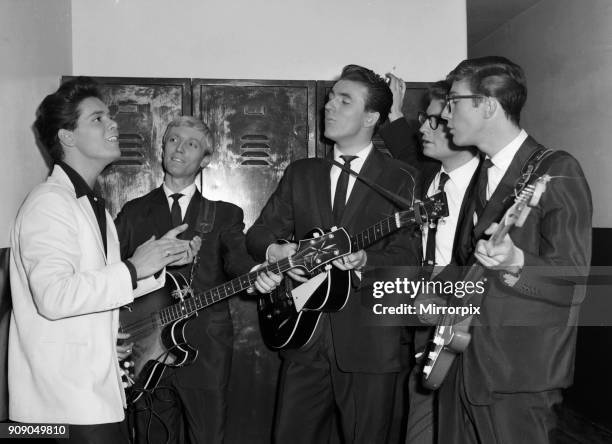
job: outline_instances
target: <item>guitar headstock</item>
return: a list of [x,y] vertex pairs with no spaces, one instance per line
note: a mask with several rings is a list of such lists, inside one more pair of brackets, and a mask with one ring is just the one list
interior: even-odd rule
[[515,202],[506,212],[502,220],[504,225],[509,226],[515,225],[521,227],[524,223],[532,208],[536,207],[539,203],[541,197],[546,190],[547,184],[551,179],[551,176],[544,174],[532,183],[525,186],[515,198]]
[[446,194],[443,192],[439,192],[429,197],[422,201],[415,201],[414,205],[411,209],[397,213],[400,218],[400,222],[401,226],[416,223],[420,225],[427,223],[435,223],[441,218],[449,216]]
[[322,265],[328,263],[341,256],[351,252],[351,238],[344,228],[338,228],[326,233],[307,239],[299,241],[298,248],[295,254],[291,256],[291,264],[305,269],[306,271],[311,272]]

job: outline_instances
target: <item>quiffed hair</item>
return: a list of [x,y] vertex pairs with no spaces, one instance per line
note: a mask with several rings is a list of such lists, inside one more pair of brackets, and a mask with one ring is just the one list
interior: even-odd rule
[[525,103],[527,96],[526,79],[522,68],[504,57],[496,56],[487,56],[485,57],[463,60],[446,78],[451,83],[457,81],[467,80],[473,93],[496,98],[501,105],[507,117],[518,126],[520,119],[520,113]]
[[371,112],[378,112],[380,117],[377,122],[377,126],[383,123],[387,120],[392,105],[393,99],[392,93],[385,79],[369,69],[358,65],[351,64],[344,67],[339,80],[350,80],[364,85],[367,89],[367,95],[365,105],[365,110]]
[[34,126],[39,140],[51,158],[54,163],[64,158],[64,152],[58,136],[59,129],[75,130],[79,116],[79,105],[85,98],[94,97],[102,100],[102,96],[94,80],[88,77],[77,77],[62,84],[56,92],[46,96],[39,106]]
[[429,102],[436,101],[445,101],[448,93],[451,87],[451,83],[446,80],[440,80],[430,85],[428,89],[427,96]]

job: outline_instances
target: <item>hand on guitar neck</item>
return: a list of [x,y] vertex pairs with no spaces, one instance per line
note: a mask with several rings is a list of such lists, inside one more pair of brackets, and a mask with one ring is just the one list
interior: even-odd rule
[[[332,261],[332,264],[341,270],[346,271],[354,269],[361,270],[365,265],[367,261],[367,255],[364,249],[356,252],[348,254]],[[283,244],[276,243],[269,245],[266,256],[271,264],[292,255],[297,251],[297,244],[293,243],[287,243]],[[287,271],[287,275],[296,281],[303,283],[307,281],[306,273],[301,268],[295,268]]]
[[367,261],[367,255],[364,249],[347,255],[333,261],[332,264],[341,270],[345,271],[349,271],[353,269],[359,271],[366,265]]
[[[253,285],[247,289],[247,293],[251,294],[256,291],[260,293],[269,293],[275,289],[282,282],[283,275],[274,273],[268,270],[269,271],[263,271],[259,273],[256,280]],[[268,262],[266,261],[253,269],[253,271],[264,268],[268,265]]]
[[[297,250],[297,244],[293,243],[273,243],[268,246],[266,253],[266,258],[268,263],[274,263],[291,256],[295,254]],[[302,283],[307,281],[306,272],[302,269],[294,268],[287,271],[287,275],[296,281]]]
[[[515,245],[507,232],[502,238],[494,240],[490,239],[486,240],[482,239],[477,242],[474,254],[476,258],[481,264],[487,268],[502,270],[506,270],[515,273],[524,266],[524,255],[522,250]],[[497,231],[499,224],[493,222],[484,233],[490,235]]]

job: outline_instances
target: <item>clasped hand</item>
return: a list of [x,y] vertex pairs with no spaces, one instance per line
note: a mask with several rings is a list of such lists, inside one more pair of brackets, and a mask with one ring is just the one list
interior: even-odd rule
[[137,248],[133,256],[129,259],[136,269],[138,279],[146,278],[152,275],[167,266],[177,266],[186,264],[191,262],[199,250],[201,243],[201,239],[197,236],[190,240],[184,240],[176,239],[177,235],[183,232],[188,228],[188,224],[183,224],[167,232],[161,239],[157,239],[153,236]]

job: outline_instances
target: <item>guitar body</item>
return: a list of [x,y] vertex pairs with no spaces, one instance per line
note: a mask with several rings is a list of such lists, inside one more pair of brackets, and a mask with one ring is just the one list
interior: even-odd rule
[[133,403],[139,399],[143,390],[149,390],[156,387],[163,375],[166,367],[179,367],[191,364],[197,357],[198,351],[188,344],[184,334],[186,325],[195,315],[188,316],[163,326],[159,314],[161,310],[175,303],[170,294],[184,287],[187,283],[183,276],[179,274],[166,273],[166,287],[134,300],[129,308],[123,307],[120,312],[120,319],[121,331],[130,333],[131,337],[125,342],[133,342],[132,353],[129,359],[134,364],[129,376],[135,381],[128,392],[128,401]]
[[[445,193],[438,193],[417,205],[417,210],[411,209],[402,213],[396,213],[392,216],[382,220],[355,236],[345,239],[349,234],[342,228],[333,230],[312,229],[299,243],[299,250],[313,249],[303,255],[305,259],[309,258],[307,270],[316,274],[310,276],[309,281],[294,289],[295,283],[287,277],[271,294],[261,296],[258,302],[258,311],[261,333],[266,344],[273,349],[298,348],[304,345],[310,340],[320,317],[319,312],[335,312],[344,308],[350,295],[351,285],[351,271],[342,271],[336,267],[323,265],[345,255],[365,248],[404,226],[413,226],[418,223],[426,223],[448,215],[448,211]],[[322,283],[318,278],[321,273],[326,273],[327,277]],[[301,287],[303,291],[298,297],[296,293]],[[297,300],[304,302],[296,308]]]
[[321,312],[331,312],[338,311],[346,305],[350,292],[351,281],[350,273],[332,267],[331,269],[320,271],[327,274],[327,278],[314,292],[302,310],[297,312],[291,293],[295,284],[290,278],[285,278],[276,290],[269,295],[263,295],[258,302],[258,314],[261,333],[265,343],[272,349],[299,348],[307,344],[313,334],[320,317]]
[[[311,295],[301,311],[297,312],[291,292],[295,287],[296,283],[288,277],[269,295],[262,295],[258,302],[258,314],[261,333],[265,343],[272,349],[299,348],[307,344],[313,334],[320,317],[320,312],[332,312],[341,310],[346,304],[350,295],[351,279],[349,272],[332,267],[320,268],[318,272],[327,274],[327,278]],[[314,239],[326,233],[322,230],[317,228],[308,233],[304,239]]]
[[471,316],[458,324],[450,326],[438,326],[435,331],[432,347],[428,354],[424,365],[423,374],[423,383],[424,387],[432,390],[438,389],[444,380],[458,354],[462,353],[467,347],[471,339],[471,335],[469,332],[471,321]]

